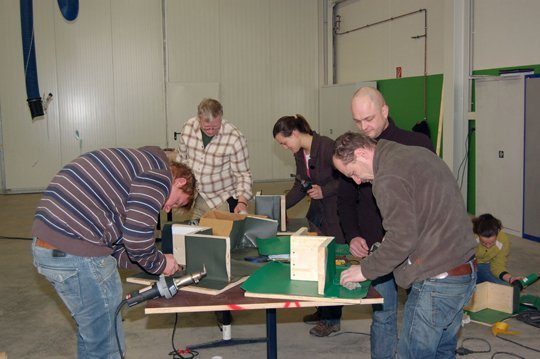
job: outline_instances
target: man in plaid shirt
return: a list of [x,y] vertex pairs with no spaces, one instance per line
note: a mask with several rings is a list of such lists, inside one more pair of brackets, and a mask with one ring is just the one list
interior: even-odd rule
[[214,99],[205,99],[198,105],[198,116],[188,120],[181,129],[178,150],[177,161],[187,164],[194,172],[197,182],[197,189],[199,193],[194,205],[192,219],[198,219],[211,209],[230,210],[238,213],[247,211],[247,202],[252,196],[252,178],[248,160],[249,158],[246,139],[236,127],[223,119],[223,109],[221,103]]

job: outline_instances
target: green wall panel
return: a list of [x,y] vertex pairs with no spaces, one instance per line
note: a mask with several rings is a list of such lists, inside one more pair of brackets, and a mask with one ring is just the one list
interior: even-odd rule
[[[424,76],[384,80],[377,81],[378,88],[384,97],[390,110],[390,115],[395,121],[398,126],[403,129],[410,130],[418,122],[424,119],[423,95],[424,81]],[[436,75],[431,75],[427,77],[427,120],[433,144],[436,145],[436,138],[438,126],[443,76],[441,73]]]

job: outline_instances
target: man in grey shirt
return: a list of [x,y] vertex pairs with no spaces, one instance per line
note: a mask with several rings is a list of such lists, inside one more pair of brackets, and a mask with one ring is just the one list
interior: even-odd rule
[[359,184],[363,182],[372,182],[373,193],[381,213],[386,234],[378,250],[368,256],[358,264],[343,272],[341,278],[341,285],[377,278],[393,271],[398,286],[411,289],[404,310],[403,324],[398,344],[398,358],[454,357],[458,331],[463,313],[463,307],[469,300],[475,287],[476,273],[474,254],[476,245],[462,196],[452,173],[443,161],[428,149],[412,146],[405,146],[391,141],[381,140],[377,142],[363,134],[349,132],[337,138],[334,149],[334,165],[339,171]]

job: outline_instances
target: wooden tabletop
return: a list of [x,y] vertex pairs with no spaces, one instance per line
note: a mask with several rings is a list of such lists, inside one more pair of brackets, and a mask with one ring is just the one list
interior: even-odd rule
[[[146,314],[180,313],[191,312],[248,310],[257,309],[271,309],[294,308],[323,306],[350,305],[348,303],[299,300],[291,300],[245,297],[244,290],[238,285],[216,296],[190,292],[180,291],[171,299],[160,298],[151,300],[147,303],[145,310]],[[373,304],[382,303],[383,299],[377,291],[371,286],[367,295],[360,304]]]

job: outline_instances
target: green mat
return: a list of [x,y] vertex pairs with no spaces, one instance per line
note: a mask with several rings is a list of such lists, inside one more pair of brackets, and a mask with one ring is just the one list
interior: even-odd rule
[[250,276],[247,281],[242,284],[242,288],[248,292],[262,294],[273,294],[290,295],[323,298],[360,299],[366,297],[371,281],[362,282],[360,287],[354,290],[349,290],[339,285],[339,277],[341,273],[347,267],[336,268],[335,275],[331,283],[325,290],[325,295],[318,295],[317,282],[313,281],[290,280],[290,264],[276,262],[272,262],[265,265]]
[[[502,321],[509,318],[514,315],[488,308],[476,312],[464,311],[469,315],[472,320],[488,324],[493,324],[497,322]],[[520,304],[518,309],[515,315],[531,309],[531,307],[539,308],[540,304],[540,297],[535,296],[531,295],[522,295],[520,298]]]
[[264,238],[266,239],[256,238],[259,255],[269,255],[290,254],[290,236],[277,236],[279,237]]
[[[278,237],[264,238],[266,239],[257,238],[256,241],[259,253],[259,255],[269,255],[290,254],[290,236],[276,236]],[[349,245],[345,244],[335,244],[335,256],[345,256],[350,255],[350,250]]]
[[487,308],[476,312],[464,311],[469,315],[471,320],[483,323],[492,324],[505,320],[513,316],[511,314]]
[[335,244],[335,255],[338,256],[344,256],[351,255],[350,250],[350,248],[348,244]]
[[520,298],[520,304],[526,304],[528,305],[523,307],[527,308],[529,305],[528,309],[530,309],[530,307],[533,307],[540,310],[540,297],[528,294],[526,295],[522,295]]

